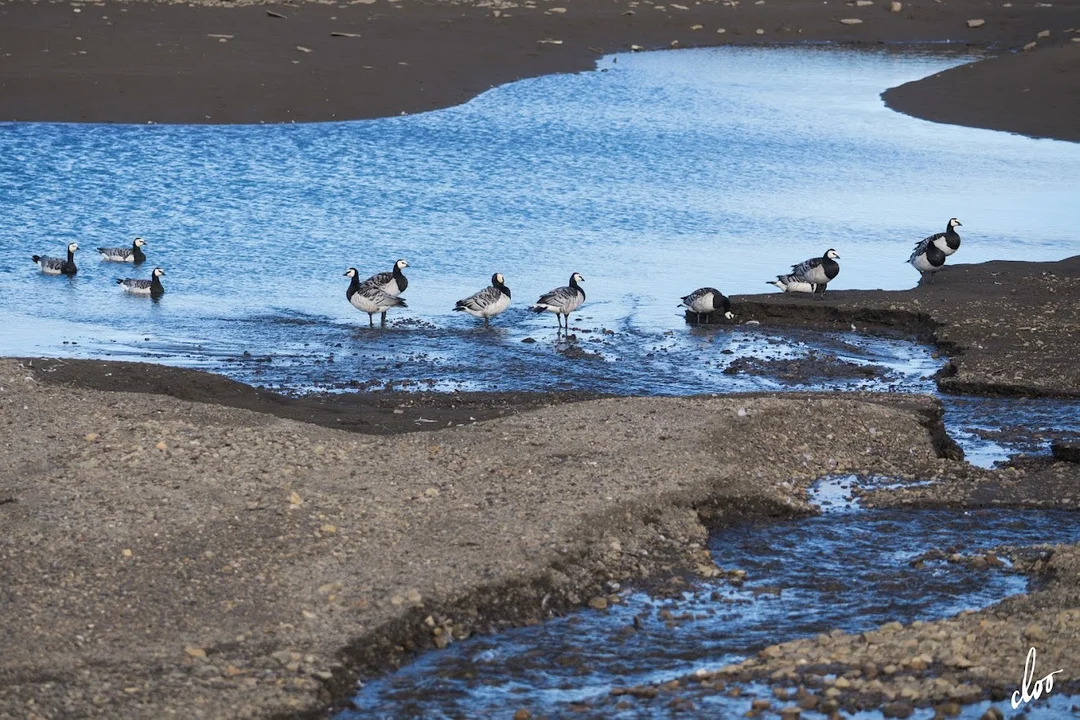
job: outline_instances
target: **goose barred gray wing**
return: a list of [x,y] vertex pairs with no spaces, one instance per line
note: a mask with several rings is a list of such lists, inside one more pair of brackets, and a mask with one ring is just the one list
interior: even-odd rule
[[473,311],[479,313],[499,302],[505,296],[501,290],[493,286],[490,286],[464,299],[457,301],[455,310]]
[[812,275],[825,274],[814,271],[822,266],[823,262],[823,258],[819,257],[815,257],[792,266],[792,272],[787,276],[799,282],[808,282],[813,283],[822,281],[812,279]]
[[925,238],[917,243],[916,244],[907,262],[913,264],[919,256],[925,254],[928,248],[939,236],[943,237],[945,233],[939,233]]
[[374,275],[361,282],[361,287],[372,287],[381,288],[393,281],[393,272],[382,272]]
[[584,300],[582,292],[568,286],[564,286],[555,289],[541,296],[536,304],[546,306],[564,312],[569,312],[578,307]]
[[119,279],[116,281],[124,290],[132,292],[142,292],[149,293],[153,284],[151,280],[143,279],[130,279]]
[[107,248],[98,247],[97,252],[101,254],[103,259],[116,262],[131,262],[134,258],[134,251],[131,247]]
[[33,255],[32,259],[40,268],[44,272],[50,274],[59,274],[63,272],[67,262],[65,259],[46,256],[41,256]]

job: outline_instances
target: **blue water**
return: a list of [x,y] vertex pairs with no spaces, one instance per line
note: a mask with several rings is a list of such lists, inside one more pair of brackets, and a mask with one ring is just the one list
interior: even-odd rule
[[[817,48],[720,49],[608,56],[595,72],[537,78],[497,88],[461,106],[420,115],[354,122],[287,126],[110,126],[0,124],[0,353],[141,359],[201,367],[263,385],[297,391],[417,383],[440,389],[545,389],[567,385],[618,393],[692,393],[773,388],[775,382],[718,373],[737,354],[802,353],[824,337],[800,346],[755,330],[689,332],[676,305],[680,296],[704,284],[732,293],[769,290],[763,281],[795,262],[834,246],[843,258],[835,288],[910,288],[917,274],[904,262],[913,243],[957,215],[964,223],[964,245],[956,260],[1053,259],[1076,253],[1080,146],[975,129],[937,125],[891,112],[879,100],[881,90],[955,65],[966,58]],[[410,260],[409,310],[393,313],[390,328],[373,331],[345,299],[345,270],[386,271],[399,256]],[[167,268],[166,295],[159,303],[123,296],[112,281],[133,269],[98,262],[93,246],[125,244],[138,234],[151,244],[144,275],[156,264]],[[573,270],[586,276],[587,303],[573,321],[576,339],[557,343],[554,318],[524,311],[541,292],[565,283]],[[897,374],[883,382],[840,381],[829,387],[924,390],[919,379],[937,366],[924,349],[885,344],[873,348]],[[495,270],[505,273],[516,303],[487,333],[471,318],[450,312],[455,300],[483,287]],[[81,273],[72,280],[37,275],[28,255],[59,252],[70,239],[80,242]]]
[[[739,661],[767,645],[837,629],[861,633],[889,621],[931,620],[982,607],[1026,589],[1025,577],[1000,570],[981,570],[937,560],[915,568],[910,562],[929,550],[946,549],[968,556],[999,547],[1078,542],[1080,523],[1070,512],[1005,509],[970,511],[862,510],[843,500],[856,480],[846,476],[821,482],[815,499],[827,512],[814,518],[738,525],[713,534],[708,545],[718,566],[725,570],[744,569],[747,581],[739,588],[722,581],[705,581],[669,601],[637,592],[624,592],[624,602],[605,612],[583,611],[537,625],[454,643],[444,650],[425,653],[399,671],[367,682],[352,699],[357,709],[341,713],[340,718],[428,718],[508,716],[522,706],[543,717],[576,716],[569,703],[591,703],[585,717],[668,717],[670,693],[649,701],[607,696],[611,688],[666,681]],[[751,708],[752,690],[739,699],[682,690],[699,708],[687,717],[738,717]],[[984,709],[967,708],[966,717],[979,717]],[[1017,658],[1018,682],[1024,658]],[[630,702],[630,708],[618,709],[618,702]],[[1060,717],[1058,709],[1042,717]]]

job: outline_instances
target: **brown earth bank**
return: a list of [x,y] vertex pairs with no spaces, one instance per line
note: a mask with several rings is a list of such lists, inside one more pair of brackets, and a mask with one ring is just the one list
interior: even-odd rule
[[[991,473],[956,461],[940,425],[940,405],[930,398],[873,394],[604,399],[558,404],[461,427],[385,435],[347,432],[242,409],[154,394],[70,386],[39,362],[0,360],[0,419],[4,427],[0,484],[0,717],[235,717],[317,715],[348,697],[356,677],[390,669],[420,650],[516,623],[538,621],[579,606],[619,602],[606,583],[645,585],[678,574],[712,576],[716,571],[705,545],[708,529],[749,518],[810,514],[804,490],[818,477],[835,472],[938,479],[945,490],[956,483],[1009,485],[1024,503],[1023,470]],[[187,374],[172,381],[174,389],[191,381]]]
[[[526,77],[591,69],[599,54],[643,48],[831,42],[861,48],[900,43],[948,43],[947,47],[1007,52],[1035,42],[1035,49],[974,70],[957,71],[905,86],[889,96],[889,102],[902,111],[926,118],[1076,140],[1076,38],[1080,38],[1080,1],[1041,3],[992,3],[980,0],[902,2],[898,13],[882,0],[870,5],[774,0],[759,5],[747,0],[711,0],[682,4],[631,0],[562,2],[424,2],[412,0],[362,2],[258,4],[242,2],[57,2],[6,0],[0,3],[0,120],[77,122],[240,123],[347,120],[418,112],[460,103],[493,86]],[[968,28],[971,18],[985,21],[979,28]]]
[[[946,266],[932,284],[922,284],[909,291],[854,290],[830,291],[820,300],[801,294],[733,295],[734,324],[749,322],[786,327],[809,327],[845,331],[898,333],[936,344],[951,360],[936,382],[942,391],[961,394],[1080,398],[1080,364],[1076,361],[1074,348],[1080,339],[1080,255],[1056,262],[1038,263],[1004,261]],[[704,319],[725,325],[726,319],[708,317]],[[697,316],[687,312],[687,322],[694,322]]]

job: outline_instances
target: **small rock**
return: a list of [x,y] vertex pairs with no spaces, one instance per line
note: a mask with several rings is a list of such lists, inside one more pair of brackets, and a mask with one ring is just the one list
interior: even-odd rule
[[857,7],[862,7],[871,6],[874,4],[873,0],[856,0],[855,5]]
[[89,433],[84,436],[84,440],[88,442],[92,442],[96,441],[99,437],[99,433]]
[[554,13],[563,14],[567,12],[567,8],[563,7],[556,7],[552,8],[549,8],[548,12]]
[[163,451],[167,449],[167,444],[163,441],[159,441],[156,445],[155,447],[159,450]]
[[966,24],[968,28],[977,28],[981,27],[985,25],[985,19],[969,19]]
[[290,493],[289,500],[291,506],[297,507],[303,504],[303,501],[299,495],[294,491]]
[[1050,30],[1043,30],[1037,33],[1037,38],[1046,38],[1050,36]]
[[766,30],[759,28],[755,30],[755,34],[760,35],[764,35]]
[[303,53],[309,53],[313,50],[309,48],[304,46],[298,45],[297,44],[296,49],[296,50]]
[[283,650],[272,653],[270,657],[280,665],[284,666],[292,662],[292,653],[286,650]]
[[902,3],[896,0],[893,0],[890,4],[889,10],[893,13],[898,13],[902,11]]
[[122,550],[122,554],[124,558],[130,558],[134,555],[133,554],[132,550],[126,548]]
[[596,610],[604,610],[608,608],[608,604],[607,599],[601,596],[591,598],[588,602],[588,606]]
[[701,30],[704,26],[700,24],[696,24],[689,27],[693,31]]
[[839,20],[840,23],[846,25],[856,25],[864,23],[860,18],[844,18]]
[[726,28],[718,28],[716,32],[719,34],[723,34],[726,33]]
[[186,646],[184,649],[185,653],[190,656],[196,658],[206,658],[206,653],[204,649],[200,647],[196,646]]
[[1034,624],[1030,624],[1024,631],[1024,637],[1030,640],[1042,641],[1047,639],[1047,634],[1041,626]]
[[1024,51],[1029,51],[1034,50],[1037,46],[1037,42],[1033,41],[1024,45],[1022,49]]
[[421,595],[419,591],[414,588],[410,588],[406,593],[406,599],[411,603],[415,604],[421,602]]
[[[1075,463],[1080,463],[1080,442],[1068,442],[1063,441],[1059,442],[1055,442],[1051,444],[1051,449],[1054,459]],[[1072,41],[1080,41],[1080,38],[1074,37]]]
[[986,711],[980,718],[980,720],[1004,720],[1004,717],[1000,710],[995,707],[989,707]]
[[528,710],[523,708],[516,711],[513,716],[513,720],[531,720],[532,716],[531,712]]

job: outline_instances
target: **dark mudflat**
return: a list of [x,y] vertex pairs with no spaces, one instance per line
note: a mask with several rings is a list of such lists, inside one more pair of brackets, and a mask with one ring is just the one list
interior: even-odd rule
[[155,364],[111,361],[37,358],[19,361],[33,370],[34,377],[46,384],[114,392],[130,392],[162,395],[181,400],[242,409],[326,427],[370,434],[394,434],[462,425],[543,407],[603,397],[596,393],[573,391],[543,393],[521,392],[457,392],[453,393],[382,391],[313,394],[291,397],[256,388],[219,375]]
[[[901,12],[889,12],[887,1],[866,7],[787,0],[730,6],[717,2],[673,4],[661,10],[624,0],[496,8],[469,2],[290,3],[286,4],[127,2],[82,5],[16,0],[0,4],[0,121],[207,123],[305,122],[358,119],[419,112],[461,103],[495,85],[526,77],[591,69],[598,54],[646,48],[834,42],[860,48],[890,43],[941,43],[1002,53],[1022,47],[1044,29],[1052,33],[1022,58],[909,85],[888,99],[896,108],[919,117],[1076,140],[1076,46],[1043,56],[1048,47],[1067,45],[1080,23],[1080,4],[1072,0],[1045,7],[1016,3],[1008,7],[989,6],[979,0],[905,1]],[[985,26],[972,30],[965,25],[969,18],[985,18]],[[863,20],[857,25],[840,24],[845,17]]]

